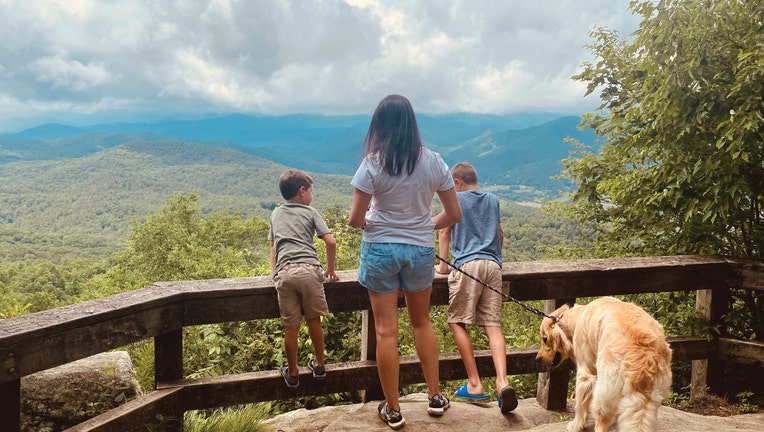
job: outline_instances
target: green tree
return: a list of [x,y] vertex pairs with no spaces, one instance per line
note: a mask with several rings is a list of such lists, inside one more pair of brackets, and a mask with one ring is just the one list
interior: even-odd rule
[[105,274],[94,281],[96,288],[88,292],[89,298],[94,298],[143,287],[159,281],[188,280],[237,277],[268,274],[268,222],[258,217],[243,219],[240,213],[228,214],[224,212],[202,215],[197,205],[198,195],[194,193],[168,198],[165,205],[156,213],[149,215],[143,223],[133,219],[127,247],[116,256],[114,266]]
[[[573,78],[588,84],[587,95],[599,90],[601,104],[596,112],[585,115],[581,126],[592,128],[603,140],[598,152],[581,145],[579,155],[566,161],[563,173],[579,186],[565,212],[590,226],[594,255],[721,254],[736,257],[762,259],[764,240],[764,64],[764,5],[760,2],[729,0],[665,0],[658,2],[631,2],[630,10],[644,18],[636,34],[624,39],[616,31],[600,28],[591,33],[595,42],[589,47],[597,62],[583,64],[583,71]],[[748,312],[741,319],[752,321],[745,335],[764,341],[764,294],[736,291],[737,305],[745,304]]]
[[[325,209],[322,213],[323,218],[330,230],[337,243],[335,268],[338,270],[349,270],[358,268],[360,260],[360,253],[362,238],[362,230],[353,228],[349,226],[348,219],[349,208],[341,205],[334,205]],[[326,263],[326,252],[325,243],[321,241],[316,241],[316,248],[322,263]]]

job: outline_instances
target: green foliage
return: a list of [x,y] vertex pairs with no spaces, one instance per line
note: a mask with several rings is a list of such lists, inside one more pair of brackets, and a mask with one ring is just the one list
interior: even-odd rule
[[658,3],[644,2],[633,7],[644,19],[637,34],[631,42],[622,41],[616,32],[600,28],[591,35],[597,40],[590,48],[600,62],[584,64],[584,72],[574,78],[588,83],[590,92],[601,87],[602,110],[585,116],[585,124],[607,139],[597,155],[582,149],[581,157],[567,161],[566,171],[580,187],[573,196],[581,212],[612,225],[604,240],[625,245],[625,252],[696,253],[723,253],[730,256],[761,257],[762,236],[760,199],[764,190],[761,146],[764,123],[761,113],[764,66],[755,60],[762,56],[761,5],[749,2],[696,0],[688,2],[675,0]]
[[[601,28],[591,32],[595,42],[589,47],[598,61],[584,64],[583,72],[573,78],[588,84],[588,94],[600,89],[601,104],[598,111],[585,115],[583,123],[605,139],[597,153],[582,144],[577,156],[566,160],[564,174],[579,186],[562,213],[591,226],[592,251],[596,256],[635,256],[689,254],[719,254],[727,256],[762,259],[764,239],[764,154],[761,150],[764,139],[764,117],[761,110],[764,99],[764,8],[757,2],[694,0],[670,0],[659,2],[634,2],[630,8],[644,18],[634,37],[623,40],[616,31]],[[764,341],[764,294],[738,293],[734,314],[745,316],[736,323],[751,322],[749,331],[740,331],[742,335]],[[560,253],[578,253],[575,248],[561,248]]]
[[267,272],[268,259],[267,242],[268,222],[258,217],[243,220],[241,213],[228,214],[221,212],[203,217],[197,205],[198,196],[195,192],[188,195],[169,198],[166,205],[157,213],[148,216],[145,222],[131,221],[132,233],[128,239],[127,249],[115,256],[115,265],[106,273],[94,278],[93,287],[83,298],[99,297],[146,286],[158,281],[186,280],[249,276]]
[[22,304],[16,299],[10,298],[6,301],[3,301],[0,310],[0,319],[10,318],[23,315],[29,312],[32,305],[31,303]]
[[[6,163],[0,163],[0,264],[9,261],[49,260],[58,263],[61,256],[100,260],[124,248],[132,219],[141,221],[163,205],[167,196],[198,194],[199,211],[204,215],[234,208],[248,219],[257,216],[267,220],[271,210],[281,201],[276,180],[286,167],[266,160],[227,148],[200,143],[172,140],[137,141],[126,135],[123,139],[126,143],[116,147],[99,142],[95,144],[105,150],[79,158]],[[316,184],[316,203],[320,209],[334,205],[349,206],[352,192],[348,176],[313,174]],[[74,139],[65,146],[75,146]],[[83,141],[96,138],[84,136]]]
[[[360,261],[360,248],[362,240],[362,230],[350,227],[348,221],[349,212],[347,208],[339,205],[335,205],[325,209],[322,214],[323,218],[330,230],[337,243],[335,267],[336,270],[344,270],[357,269]],[[322,241],[316,241],[316,248],[322,263],[326,263],[326,256],[325,243]]]
[[[90,295],[102,293],[109,288],[123,290],[138,288],[159,281],[236,277],[268,273],[268,223],[257,217],[243,220],[238,213],[231,215],[216,213],[203,216],[196,205],[197,194],[167,199],[167,205],[141,223],[133,222],[127,248],[116,257],[114,266],[93,282],[99,289],[89,291]],[[214,324],[184,328],[184,365],[186,377],[216,376],[259,370],[273,370],[285,362],[283,350],[283,331],[279,319]],[[325,340],[328,361],[335,362],[360,359],[360,312],[329,315],[324,318]],[[303,406],[314,407],[351,401],[352,395],[323,395],[323,396],[276,402],[272,410],[285,411]],[[151,386],[153,360],[147,344],[137,344],[130,347],[139,376],[147,381],[140,384]],[[337,262],[341,266],[357,267],[357,256],[352,258],[348,250],[350,242],[356,241],[360,244],[360,232],[339,236],[339,249],[348,258]],[[302,325],[298,339],[301,364],[306,364],[312,353],[307,327]],[[347,216],[335,206],[324,215],[330,226],[338,229],[347,226]],[[317,247],[324,243],[317,240]]]
[[192,411],[185,414],[183,430],[187,432],[265,432],[269,430],[261,421],[267,419],[270,408],[269,404],[258,404],[205,411]]
[[743,413],[756,413],[759,409],[758,405],[750,402],[750,398],[755,394],[749,391],[744,391],[736,394],[736,396],[740,402],[735,406]]
[[564,216],[545,211],[546,209],[520,205],[513,203],[502,201],[501,206],[501,223],[505,238],[502,250],[502,257],[505,262],[542,260],[551,256],[550,252],[556,245],[567,244],[584,247],[584,237],[577,236],[582,230],[578,222]]
[[[261,403],[223,408],[186,412],[182,421],[182,430],[188,432],[266,432],[270,430],[263,422],[269,417],[270,403]],[[178,430],[180,419],[171,419],[158,415],[155,420],[144,426],[148,432],[162,432]]]
[[7,313],[12,316],[19,313],[35,312],[69,304],[76,302],[81,293],[89,289],[92,277],[104,271],[105,266],[101,264],[90,264],[84,261],[63,262],[57,265],[49,261],[33,262],[27,264],[9,265],[0,268],[0,298],[8,299],[2,303],[10,310],[16,311]]

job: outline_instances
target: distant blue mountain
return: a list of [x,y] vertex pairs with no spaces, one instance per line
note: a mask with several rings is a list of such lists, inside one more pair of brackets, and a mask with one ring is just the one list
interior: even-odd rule
[[[238,114],[197,120],[179,120],[150,123],[117,123],[78,127],[55,124],[43,125],[12,134],[0,134],[0,164],[17,161],[72,158],[84,156],[128,142],[149,142],[170,139],[201,142],[220,147],[226,147],[281,164],[313,172],[351,175],[358,165],[362,143],[370,120],[369,115],[331,116],[301,114],[282,116],[254,116]],[[551,114],[518,114],[505,116],[462,113],[440,115],[417,115],[420,130],[426,145],[441,153],[449,165],[466,159],[478,168],[481,183],[500,185],[525,185],[555,193],[562,186],[549,178],[561,172],[561,160],[567,157],[573,146],[563,141],[569,137],[594,146],[596,137],[590,130],[582,131],[578,129],[580,117]]]
[[571,138],[596,147],[596,137],[592,130],[578,130],[580,118],[575,116],[565,116],[538,126],[520,130],[488,131],[456,146],[440,149],[444,158],[450,165],[465,160],[476,166],[481,183],[501,185],[524,185],[546,190],[554,190],[562,186],[559,181],[552,180],[551,177],[561,173],[563,166],[561,162],[575,149],[565,138]]
[[[293,140],[303,138],[313,142],[321,138],[326,138],[347,128],[359,128],[365,131],[370,121],[370,115],[355,115],[333,116],[306,114],[298,114],[279,116],[255,116],[239,114],[217,117],[212,117],[199,120],[174,120],[149,123],[143,122],[99,124],[81,127],[76,127],[59,124],[45,124],[14,133],[0,134],[0,138],[23,140],[69,137],[87,133],[112,133],[116,132],[139,133],[154,133],[180,139],[204,141],[223,141],[246,145]],[[562,116],[558,114],[548,113],[526,113],[506,115],[463,113],[437,115],[417,115],[424,136],[431,132],[438,137],[444,137],[445,132],[436,131],[440,128],[451,133],[460,129],[459,136],[469,136],[475,131],[521,129],[541,124]]]
[[81,127],[73,127],[57,124],[42,125],[11,134],[0,134],[0,138],[27,140],[49,138],[63,138],[88,133],[113,133],[117,132],[138,133],[153,133],[184,140],[203,141],[221,141],[247,145],[299,140],[315,141],[326,137],[359,123],[368,125],[369,117],[361,115],[355,116],[327,116],[298,114],[283,116],[255,116],[236,114],[226,116],[195,120],[182,120],[151,123],[121,123],[103,124]]

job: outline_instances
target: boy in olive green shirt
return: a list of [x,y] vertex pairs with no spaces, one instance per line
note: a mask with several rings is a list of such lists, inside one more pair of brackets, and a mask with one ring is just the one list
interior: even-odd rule
[[[297,354],[299,326],[304,315],[316,356],[307,363],[315,379],[324,379],[326,375],[324,360],[324,340],[321,317],[329,313],[322,281],[335,281],[339,279],[335,272],[336,242],[318,211],[309,206],[313,198],[313,180],[306,172],[290,169],[283,173],[279,181],[279,187],[286,203],[274,209],[271,215],[269,237],[271,270],[278,298],[281,319],[284,326],[284,347],[288,364],[280,366],[280,372],[289,388],[299,387]],[[314,244],[314,236],[321,238],[326,244],[327,270],[323,271]]]

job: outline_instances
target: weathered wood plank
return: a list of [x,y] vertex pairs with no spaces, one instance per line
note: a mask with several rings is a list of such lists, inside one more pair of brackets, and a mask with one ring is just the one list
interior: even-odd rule
[[[170,383],[160,383],[161,388],[184,387],[185,410],[210,408],[220,406],[344,392],[353,392],[379,386],[376,361],[357,361],[327,365],[327,379],[323,381],[314,380],[307,367],[300,367],[300,386],[294,390],[286,387],[278,371],[262,371],[217,377],[181,380]],[[536,348],[507,350],[508,374],[534,373],[539,371],[539,365],[535,362]],[[442,381],[461,379],[467,378],[461,357],[457,354],[440,354],[440,376]],[[400,361],[400,381],[403,385],[425,382],[417,356],[401,356]],[[475,352],[479,371],[484,377],[494,374],[492,359],[489,350],[480,350]]]
[[60,331],[53,329],[48,332],[32,331],[35,337],[9,344],[0,339],[0,358],[9,359],[7,363],[12,363],[12,367],[0,370],[0,383],[19,378],[43,370],[71,362],[134,342],[150,338],[155,335],[165,333],[169,330],[181,329],[182,323],[176,307],[172,306],[136,311],[125,315],[111,314],[100,321]]
[[[67,430],[67,432],[111,432],[144,431],[146,424],[154,420],[157,415],[180,410],[202,409],[211,407],[356,390],[358,385],[376,385],[377,378],[375,362],[350,362],[328,366],[329,376],[325,382],[314,381],[306,367],[301,369],[301,387],[295,390],[287,389],[277,371],[268,371],[193,380],[184,380],[164,385],[160,389],[138,398],[108,412]],[[675,361],[683,361],[709,354],[714,344],[699,338],[672,338],[671,342]],[[540,372],[534,358],[537,348],[522,349],[511,349],[507,351],[508,367],[509,374]],[[444,354],[440,361],[442,380],[467,378],[461,360],[457,354]],[[403,384],[422,382],[421,369],[415,357],[403,357],[401,363]],[[490,376],[493,372],[489,350],[475,351],[480,373],[484,376]],[[752,359],[764,356],[762,344],[754,344],[753,350]],[[724,341],[738,347],[741,341]]]
[[[376,361],[357,361],[327,365],[327,379],[323,381],[314,380],[308,368],[300,367],[300,386],[294,390],[286,387],[278,371],[261,371],[232,375],[194,379],[187,379],[158,384],[160,389],[184,388],[184,410],[206,409],[214,407],[344,392],[352,392],[379,386]],[[711,355],[715,344],[703,338],[671,338],[670,343],[675,353],[675,361],[685,361]],[[538,347],[507,349],[507,369],[509,375],[545,372],[535,360]],[[465,379],[466,373],[460,356],[454,353],[440,354],[440,380],[445,381]],[[416,356],[401,356],[400,361],[400,384],[412,384],[424,382],[421,366]],[[483,376],[492,376],[494,372],[492,358],[489,350],[477,350],[475,354],[479,372]]]
[[523,279],[554,278],[578,275],[637,270],[647,271],[673,268],[715,266],[730,262],[721,257],[706,255],[678,255],[672,256],[588,259],[546,261],[510,262],[504,264],[503,269],[504,279],[513,281]]
[[20,379],[16,380],[0,383],[0,420],[4,431],[14,432],[19,431],[21,427],[20,410]]
[[[0,321],[0,359],[13,358],[13,364],[0,372],[0,382],[6,382],[36,372],[190,325],[278,317],[276,296],[270,276],[258,277],[158,283],[142,289],[105,298]],[[716,257],[698,256],[661,257],[516,263],[504,263],[503,280],[511,285],[511,295],[520,300],[695,289],[703,288],[710,284],[721,284],[730,261]],[[356,282],[357,271],[340,272],[341,281],[326,284],[327,297],[332,311],[362,310],[369,308],[367,291]],[[438,274],[433,283],[432,305],[447,304],[447,278]]]
[[718,345],[717,341],[710,341],[704,338],[681,336],[679,337],[669,337],[667,339],[672,350],[672,362],[689,361],[693,360],[706,359],[714,356],[716,352]]
[[181,290],[168,287],[163,283],[158,283],[148,287],[107,297],[38,312],[31,314],[0,320],[0,347],[35,338],[79,328],[126,316],[143,311],[166,307],[173,304],[181,299],[182,294]]
[[764,291],[764,263],[757,261],[737,259],[727,259],[733,271],[739,279],[739,283],[735,287],[758,291]]
[[[262,318],[278,316],[276,298],[270,277],[244,278],[159,283],[143,289],[65,307],[0,321],[0,359],[13,354],[16,374],[0,373],[0,382],[56,366],[135,341],[152,337],[188,325]],[[512,295],[519,299],[535,299],[598,295],[669,290],[699,289],[710,283],[719,283],[728,261],[715,257],[693,256],[561,261],[504,264],[504,279],[511,284]],[[341,281],[327,285],[327,296],[334,311],[368,309],[368,294],[355,280],[356,271],[340,272]],[[445,276],[438,275],[433,284],[433,304],[447,304],[447,285]]]
[[156,336],[154,345],[155,389],[159,382],[173,381],[183,379],[183,330],[179,329],[171,332]]
[[720,358],[735,363],[756,365],[760,367],[764,366],[764,343],[760,342],[739,340],[726,338],[720,338],[718,342],[718,354]]
[[[157,414],[277,399],[357,390],[359,386],[377,385],[376,363],[372,362],[351,362],[328,365],[329,377],[325,382],[314,381],[306,367],[301,369],[301,387],[296,390],[286,389],[277,370],[195,380],[184,380],[164,385],[157,391],[137,399],[68,430],[70,432],[99,431],[131,431],[146,430],[143,425],[153,420]],[[715,343],[699,338],[680,337],[670,339],[675,361],[684,361],[713,355]],[[540,372],[535,361],[536,348],[507,350],[508,374],[531,373]],[[443,354],[441,358],[441,376],[443,380],[464,379],[466,375],[460,357],[456,354]],[[401,380],[403,384],[422,382],[421,368],[415,356],[401,358]],[[731,352],[744,353],[746,358],[764,358],[764,345],[725,340]],[[489,376],[494,372],[489,350],[476,351],[476,357],[480,373],[484,376]]]
[[148,430],[146,425],[157,420],[157,416],[161,416],[167,421],[166,413],[179,411],[182,405],[182,388],[170,388],[158,390],[132,400],[101,415],[97,416],[66,430],[65,432],[144,432]]
[[533,300],[555,298],[582,297],[674,291],[681,291],[713,288],[723,284],[730,268],[725,260],[716,257],[694,256],[680,256],[678,257],[659,257],[560,261],[505,264],[503,275],[504,280],[509,280],[511,289],[510,295],[519,300]]

